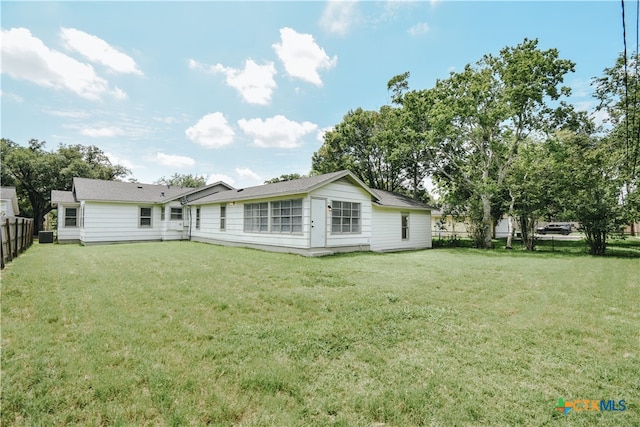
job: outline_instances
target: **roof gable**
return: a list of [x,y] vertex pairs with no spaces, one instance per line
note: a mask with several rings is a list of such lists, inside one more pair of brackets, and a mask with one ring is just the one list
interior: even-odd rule
[[5,200],[9,200],[14,211],[17,216],[19,208],[16,188],[11,186],[2,186],[0,189],[0,199]]

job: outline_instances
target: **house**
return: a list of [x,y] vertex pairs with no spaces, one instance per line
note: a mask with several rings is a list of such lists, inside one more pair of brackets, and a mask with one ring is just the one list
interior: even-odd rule
[[[198,189],[169,188],[162,186],[91,180],[75,178],[72,192],[52,192],[52,201],[65,221],[59,221],[58,241],[78,241],[84,244],[132,241],[185,239],[216,244],[240,246],[311,255],[320,255],[338,252],[371,250],[376,251],[390,251],[431,247],[431,207],[397,194],[370,188],[348,170],[305,178],[238,189],[221,182]],[[71,209],[67,217],[66,208]]]
[[63,191],[53,190],[51,196],[52,206],[57,208],[58,212],[57,238],[60,243],[80,243],[84,244],[144,241],[179,240],[188,238],[188,225],[184,217],[187,203],[195,198],[205,196],[213,192],[232,189],[229,185],[219,182],[198,189],[91,179],[74,177],[72,191]]
[[0,217],[4,218],[9,217],[14,217],[18,216],[19,212],[19,208],[16,187],[2,186],[0,189]]

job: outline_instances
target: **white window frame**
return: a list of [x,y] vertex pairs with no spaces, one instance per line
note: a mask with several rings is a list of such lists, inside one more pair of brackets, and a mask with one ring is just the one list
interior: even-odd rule
[[285,234],[297,234],[302,233],[303,217],[302,213],[303,209],[303,198],[291,199],[275,201],[270,201],[270,212],[271,216],[270,223],[270,230],[272,233]]
[[226,230],[226,205],[221,205],[220,208],[220,230],[222,231]]
[[[138,224],[139,228],[152,228],[153,226],[153,207],[151,206],[140,206],[138,210],[139,212],[139,217]],[[147,215],[143,215],[143,209],[147,209],[149,210],[149,214]],[[147,220],[148,219],[149,224],[143,224],[143,220]]]
[[401,215],[401,240],[409,240],[410,238],[410,214],[407,212],[402,212]]
[[[78,208],[76,207],[65,207],[64,210],[64,228],[77,228],[78,226]],[[68,211],[72,209],[75,211],[75,215],[72,216],[68,214]],[[70,220],[73,220],[73,224],[69,224]]]
[[259,202],[257,203],[248,203],[244,204],[244,221],[243,232],[260,233],[269,232],[269,202]]
[[183,220],[184,213],[182,212],[184,211],[182,207],[171,207],[170,214],[170,220],[175,221],[179,221]]
[[197,207],[196,210],[196,229],[200,230],[201,216],[201,211],[200,207]]
[[331,203],[331,234],[360,234],[362,231],[362,205],[360,202],[356,202],[333,200]]

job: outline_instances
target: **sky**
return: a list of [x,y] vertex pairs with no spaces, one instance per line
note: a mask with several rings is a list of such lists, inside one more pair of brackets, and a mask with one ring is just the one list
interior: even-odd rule
[[[238,188],[257,185],[286,173],[309,174],[313,153],[321,147],[323,134],[341,121],[346,113],[357,108],[375,110],[390,103],[387,81],[408,70],[410,89],[426,89],[488,53],[497,56],[502,47],[519,45],[525,38],[538,39],[540,49],[558,48],[561,58],[575,61],[575,72],[567,75],[564,83],[573,89],[570,100],[578,109],[593,112],[596,105],[591,79],[602,76],[605,68],[613,66],[624,46],[621,1],[405,1],[351,2],[279,1],[244,2],[203,1],[1,2],[1,136],[25,146],[31,138],[47,141],[47,149],[54,150],[61,144],[95,145],[107,154],[112,162],[128,167],[136,181],[149,184],[175,173],[204,175],[209,183],[221,180]],[[626,10],[628,50],[635,50],[637,35],[636,2],[628,1]]]

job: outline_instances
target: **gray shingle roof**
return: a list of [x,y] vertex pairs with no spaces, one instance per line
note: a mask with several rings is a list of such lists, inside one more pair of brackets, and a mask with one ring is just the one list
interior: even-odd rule
[[55,205],[59,203],[77,203],[72,191],[68,191],[52,190],[51,195],[51,203]]
[[244,188],[245,189],[226,191],[214,194],[200,199],[193,203],[198,205],[205,204],[274,197],[282,195],[288,195],[305,194],[336,180],[343,178],[347,179],[359,185],[374,197],[375,196],[368,187],[349,171],[345,170],[336,172],[293,180]]
[[374,189],[373,192],[377,194],[378,198],[377,205],[383,206],[404,208],[411,209],[416,209],[431,210],[431,207],[421,202],[417,201],[405,196],[395,193],[382,190]]
[[176,199],[183,194],[193,191],[194,189],[179,187],[170,187],[166,185],[147,184],[112,181],[83,178],[74,178],[73,183],[76,200],[103,201],[132,202],[147,203],[158,203],[165,202]]

